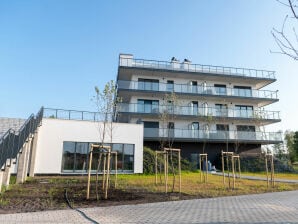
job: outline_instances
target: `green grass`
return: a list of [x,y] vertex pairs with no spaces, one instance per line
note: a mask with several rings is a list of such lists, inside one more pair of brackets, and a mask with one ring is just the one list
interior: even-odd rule
[[[208,174],[208,179],[207,183],[200,182],[200,173],[196,172],[182,172],[182,182],[181,186],[182,190],[181,192],[189,195],[199,195],[202,197],[212,197],[232,195],[243,194],[248,194],[277,191],[294,190],[298,190],[298,184],[276,183],[275,188],[267,188],[267,181],[258,181],[242,179],[236,179],[234,191],[229,189],[229,181],[227,177],[225,179],[225,186],[223,183],[223,176],[212,175]],[[150,192],[164,192],[165,188],[163,176],[158,176],[158,185],[155,184],[155,175],[119,175],[118,180],[120,189],[126,189],[133,188],[137,190],[142,189],[146,190]],[[170,174],[169,176],[168,187],[169,191],[171,190],[171,186],[173,178]],[[176,179],[175,191],[178,191],[179,181],[178,175]],[[233,186],[233,181],[231,177],[230,182],[231,186]]]
[[[294,180],[298,180],[298,174],[288,173],[275,173],[275,179],[283,179]],[[253,173],[251,172],[243,172],[242,175],[252,176],[266,178],[266,173],[264,172]],[[268,173],[269,175],[270,177],[270,172]]]

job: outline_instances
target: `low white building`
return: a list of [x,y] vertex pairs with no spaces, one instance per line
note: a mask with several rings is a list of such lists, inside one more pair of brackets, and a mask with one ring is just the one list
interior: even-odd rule
[[[101,137],[100,130],[103,124],[98,122],[77,120],[68,120],[48,118],[43,118],[42,123],[38,131],[38,140],[36,146],[36,155],[32,162],[35,163],[33,174],[65,174],[86,173],[89,156],[90,146],[93,143],[97,143],[102,142]],[[143,126],[138,124],[113,123],[112,147],[112,151],[117,151],[118,156],[117,161],[118,172],[129,173],[143,173]],[[110,135],[106,134],[105,144],[110,146],[111,140]],[[92,169],[96,171],[97,163],[97,159],[95,154]]]

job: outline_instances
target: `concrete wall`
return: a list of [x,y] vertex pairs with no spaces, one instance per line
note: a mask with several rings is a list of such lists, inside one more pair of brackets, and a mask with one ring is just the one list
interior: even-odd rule
[[[37,145],[36,162],[34,172],[36,174],[60,174],[61,172],[63,145],[63,141],[86,142],[100,142],[99,127],[103,125],[95,122],[87,121],[64,120],[54,119],[43,119],[39,132]],[[143,173],[143,125],[137,124],[129,124],[115,123],[114,126],[113,139],[112,143],[120,143],[133,144],[135,145],[134,166],[134,173]],[[105,140],[106,144],[110,142],[110,136]]]

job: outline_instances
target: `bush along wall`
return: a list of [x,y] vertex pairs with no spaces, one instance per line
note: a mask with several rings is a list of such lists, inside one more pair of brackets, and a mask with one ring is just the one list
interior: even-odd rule
[[[241,171],[244,172],[265,172],[265,161],[264,157],[256,156],[257,157],[247,156],[245,157],[240,157],[241,167]],[[275,172],[279,172],[283,173],[286,172],[290,173],[294,173],[295,171],[292,166],[276,158],[274,160],[274,168]],[[222,155],[218,154],[215,162],[217,170],[221,170],[221,156]],[[270,169],[270,164],[268,164],[268,168]]]
[[[143,154],[143,173],[146,174],[154,174],[155,172],[155,151],[147,147],[144,147]],[[187,160],[183,158],[181,158],[181,170],[186,170],[188,171],[193,170],[193,167],[191,163]],[[175,167],[178,168],[178,159],[176,153],[173,153],[173,158],[172,156],[174,168]],[[163,170],[164,162],[162,156],[159,156],[158,159],[158,165],[159,165],[158,169],[160,169],[160,165]],[[169,155],[169,159],[170,161],[170,157]],[[170,172],[170,168],[169,166],[169,170]]]

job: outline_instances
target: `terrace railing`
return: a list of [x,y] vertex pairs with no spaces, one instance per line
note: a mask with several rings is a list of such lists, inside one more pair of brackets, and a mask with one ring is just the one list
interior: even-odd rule
[[275,79],[275,71],[262,70],[243,68],[232,67],[216,66],[211,65],[193,64],[189,62],[184,62],[180,63],[179,61],[172,61],[170,62],[166,61],[150,60],[140,59],[124,58],[120,58],[119,66],[130,67],[148,68],[155,69],[172,70],[176,71],[197,72],[201,73],[220,74],[232,76],[252,77],[256,78]]
[[218,140],[223,141],[227,140],[232,141],[252,141],[277,142],[275,141],[282,142],[282,132],[262,132],[240,131],[208,131],[204,130],[186,129],[173,129],[151,128],[144,128],[144,138],[151,138],[155,139],[166,138],[180,139],[203,140]]
[[27,139],[32,136],[36,130],[39,125],[41,125],[41,123],[43,115],[43,106],[39,111],[36,116],[32,114],[18,130],[9,129],[0,139],[0,165],[1,169],[5,169],[5,167],[11,165],[12,159],[16,159],[17,155],[21,150],[25,142],[29,140]]
[[228,88],[209,86],[198,85],[196,86],[188,84],[170,84],[158,82],[156,83],[151,83],[139,81],[132,81],[118,80],[117,85],[118,89],[136,90],[147,91],[170,92],[190,94],[208,95],[223,96],[230,96],[250,98],[274,99],[278,99],[277,91],[264,90],[248,89]]
[[163,105],[142,104],[126,103],[120,103],[118,106],[118,112],[131,113],[154,114],[160,114],[166,112],[166,111],[170,113],[175,115],[190,116],[206,116],[221,117],[240,118],[259,119],[276,120],[280,120],[280,111],[252,110],[235,109],[229,108],[228,109],[222,108],[206,107],[186,106],[176,106],[174,107],[170,105],[169,106]]

